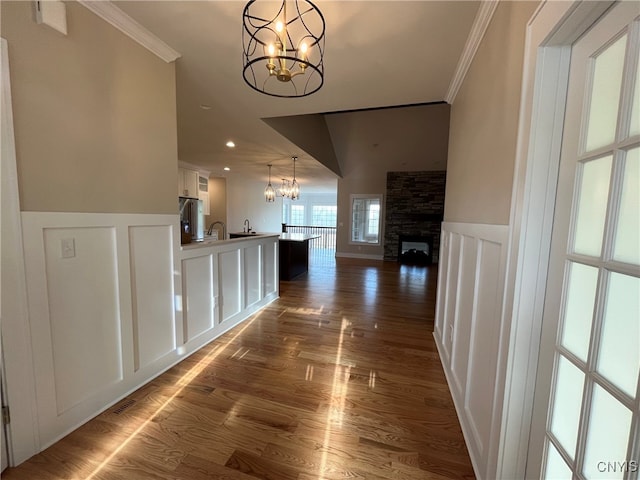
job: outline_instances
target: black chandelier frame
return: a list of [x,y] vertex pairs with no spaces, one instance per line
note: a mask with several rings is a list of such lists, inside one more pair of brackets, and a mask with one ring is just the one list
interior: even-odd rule
[[[253,13],[252,9],[260,0],[250,0],[245,6],[243,12],[243,78],[250,87],[261,93],[282,98],[305,97],[318,91],[324,85],[324,57],[325,23],[324,17],[316,5],[308,0],[282,0],[279,10],[270,19]],[[269,88],[274,81],[280,88],[283,83],[292,84],[293,92],[289,94]],[[295,6],[293,18],[285,18],[287,2]],[[271,55],[268,51],[269,45],[284,46],[283,52],[279,49]],[[276,23],[283,20],[283,32],[276,31]],[[300,46],[305,41],[308,51],[302,52]]]

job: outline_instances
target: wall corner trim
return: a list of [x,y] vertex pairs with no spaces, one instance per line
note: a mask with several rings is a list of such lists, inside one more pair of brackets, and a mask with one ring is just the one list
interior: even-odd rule
[[443,100],[452,105],[463,82],[491,20],[500,0],[487,0],[482,1],[475,18],[464,48],[459,60],[447,92]]
[[171,63],[182,55],[175,50],[132,18],[110,1],[77,0],[80,4],[122,32],[147,49],[166,62]]

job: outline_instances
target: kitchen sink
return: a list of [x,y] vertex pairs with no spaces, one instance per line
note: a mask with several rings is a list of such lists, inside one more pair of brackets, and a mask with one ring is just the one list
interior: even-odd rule
[[229,234],[229,238],[232,239],[236,238],[251,237],[256,236],[259,234],[256,232],[234,232]]

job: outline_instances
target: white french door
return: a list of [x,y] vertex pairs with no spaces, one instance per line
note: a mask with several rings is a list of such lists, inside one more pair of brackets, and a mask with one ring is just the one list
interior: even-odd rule
[[546,423],[544,429],[533,430],[530,443],[542,446],[542,457],[531,459],[526,473],[548,479],[638,479],[640,444],[639,381],[640,357],[640,86],[638,78],[640,41],[640,3],[633,1],[618,3],[573,45],[562,149],[543,322],[543,334],[534,412],[542,412],[538,418]]

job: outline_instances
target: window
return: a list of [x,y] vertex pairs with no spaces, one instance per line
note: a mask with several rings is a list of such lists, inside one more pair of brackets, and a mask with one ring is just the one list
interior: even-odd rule
[[368,213],[368,217],[367,236],[378,236],[379,224],[380,205],[371,203]]
[[305,209],[304,205],[291,205],[291,214],[290,221],[291,225],[298,226],[304,226],[304,209]]
[[337,206],[323,205],[312,205],[312,221],[311,225],[316,226],[335,227],[337,223]]
[[351,195],[352,213],[351,232],[350,243],[362,243],[380,245],[380,222],[382,195],[358,195]]

